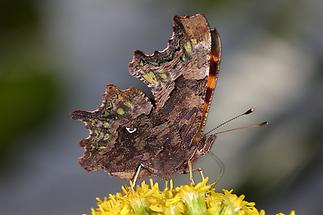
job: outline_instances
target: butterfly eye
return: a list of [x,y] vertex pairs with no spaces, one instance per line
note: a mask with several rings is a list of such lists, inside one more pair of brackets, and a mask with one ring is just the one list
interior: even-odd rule
[[130,133],[133,133],[137,131],[137,128],[130,128],[126,127],[126,131],[127,129],[128,133],[132,134]]

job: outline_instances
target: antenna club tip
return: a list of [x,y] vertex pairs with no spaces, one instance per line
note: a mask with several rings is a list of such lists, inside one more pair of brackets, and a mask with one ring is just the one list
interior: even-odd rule
[[247,110],[244,114],[245,115],[249,114],[255,111],[255,108],[251,108]]
[[269,122],[267,121],[265,121],[261,123],[260,122],[259,126],[265,126],[269,124]]

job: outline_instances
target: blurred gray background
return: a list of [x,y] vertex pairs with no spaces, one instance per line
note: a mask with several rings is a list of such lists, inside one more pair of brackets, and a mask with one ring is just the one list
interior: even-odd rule
[[[267,128],[245,130],[219,136],[212,150],[225,164],[225,174],[218,182],[217,189],[232,188],[239,194],[246,194],[248,201],[255,201],[258,208],[265,209],[268,214],[295,209],[298,214],[322,215],[323,169],[323,74],[323,50],[322,1],[252,0],[245,1],[229,0],[180,1],[116,0],[67,0],[19,1],[1,0],[0,7],[0,214],[15,215],[21,214],[30,215],[66,215],[87,213],[96,205],[95,198],[120,191],[120,186],[128,182],[101,172],[87,173],[77,164],[77,158],[83,153],[77,142],[88,135],[82,124],[69,119],[69,112],[77,108],[94,109],[99,103],[106,84],[113,83],[122,88],[133,86],[148,90],[143,84],[128,75],[127,66],[132,57],[132,51],[138,49],[148,52],[164,49],[172,31],[172,16],[177,15],[192,15],[199,12],[206,15],[211,25],[216,27],[220,33],[223,45],[223,58],[220,75],[207,125],[207,130],[250,107],[256,107],[256,113],[229,124],[229,128],[267,120],[271,123]],[[217,179],[219,169],[216,163],[209,155],[195,163],[195,167],[202,167],[211,180]],[[174,176],[175,184],[188,183],[187,176]]]

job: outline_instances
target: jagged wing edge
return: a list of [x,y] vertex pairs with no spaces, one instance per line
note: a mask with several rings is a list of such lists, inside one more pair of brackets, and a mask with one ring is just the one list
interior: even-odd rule
[[[135,64],[140,58],[147,59],[156,57],[157,55],[161,55],[167,52],[170,48],[176,36],[176,29],[177,25],[181,25],[180,21],[178,21],[178,18],[186,18],[193,17],[199,15],[203,15],[201,14],[197,14],[193,16],[174,16],[173,21],[172,30],[173,28],[172,34],[170,39],[168,40],[167,45],[162,51],[156,50],[151,54],[144,53],[143,51],[139,50],[137,50],[133,51],[132,58],[128,65],[128,71],[130,75],[134,77],[143,82],[147,86],[151,89],[151,91],[154,96],[155,102],[157,102],[156,99],[156,95],[157,96],[152,89],[153,87],[149,85],[140,74],[136,74],[132,73],[132,69]],[[168,96],[163,100],[167,100],[169,98],[169,94],[173,91],[174,87],[173,83],[170,87],[169,85],[169,91]],[[170,76],[171,78],[169,82],[172,84],[177,77],[173,78],[175,77]]]
[[105,106],[108,99],[106,97],[111,89],[112,88],[120,92],[135,91],[136,91],[139,96],[140,94],[150,107],[150,108],[149,112],[145,113],[138,114],[138,116],[142,114],[144,114],[148,115],[151,111],[153,106],[151,102],[144,92],[143,92],[139,89],[134,87],[130,87],[125,89],[122,89],[112,84],[108,84],[105,88],[100,104],[93,110],[88,111],[82,109],[78,109],[70,113],[70,115],[73,120],[77,120],[83,123],[88,131],[88,136],[84,138],[82,138],[79,142],[80,145],[83,149],[83,154],[78,160],[82,167],[88,171],[97,171],[103,169],[101,170],[107,171],[102,167],[98,166],[97,168],[90,169],[86,169],[82,164],[82,163],[86,158],[86,153],[90,153],[87,148],[87,144],[90,139],[93,132],[90,127],[88,122],[84,119],[81,118],[87,117],[91,117],[91,115],[98,111]]

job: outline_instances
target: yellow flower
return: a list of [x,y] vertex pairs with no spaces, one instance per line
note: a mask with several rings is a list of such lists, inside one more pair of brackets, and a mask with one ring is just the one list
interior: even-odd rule
[[[118,193],[114,195],[110,195],[101,200],[97,197],[97,208],[91,211],[91,215],[151,215],[149,214],[158,215],[213,215],[265,215],[265,211],[255,208],[255,203],[244,201],[244,195],[238,196],[231,191],[223,190],[223,192],[216,192],[214,189],[214,184],[208,184],[208,178],[195,185],[184,185],[173,188],[173,181],[170,181],[170,186],[162,190],[159,189],[159,185],[151,179],[149,185],[144,181],[133,190],[130,186],[122,186],[122,193]],[[289,215],[295,215],[295,211],[291,211]],[[276,215],[285,215],[280,213]]]

